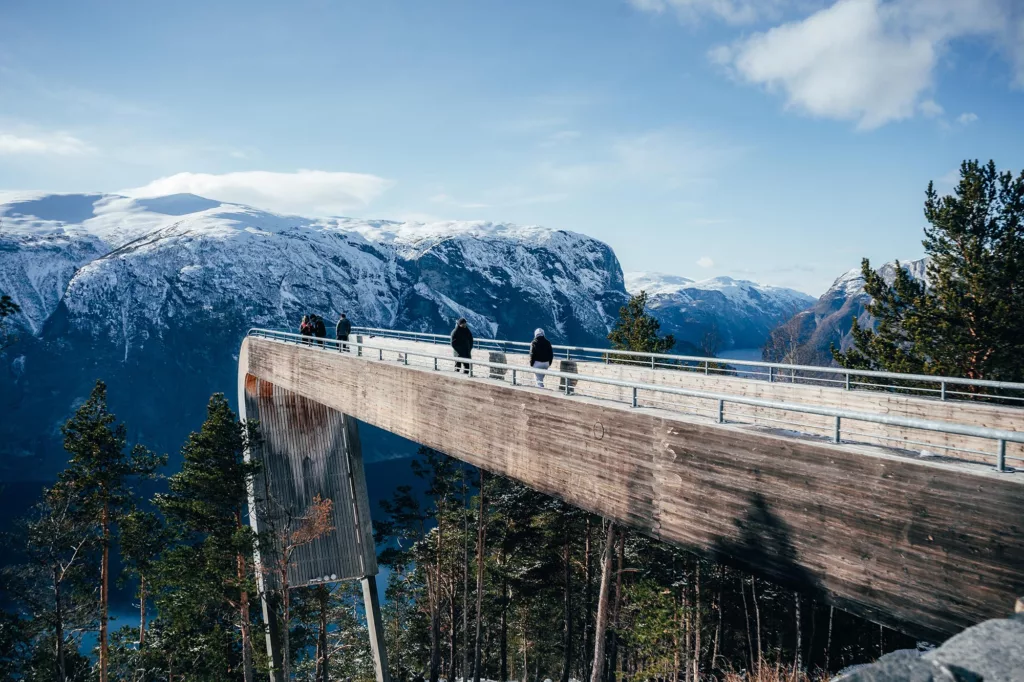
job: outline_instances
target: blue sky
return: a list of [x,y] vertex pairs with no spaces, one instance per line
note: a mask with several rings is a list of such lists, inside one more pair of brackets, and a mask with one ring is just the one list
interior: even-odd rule
[[795,287],[816,295],[866,255],[876,261],[921,256],[923,193],[930,179],[948,191],[961,159],[992,158],[1004,169],[1024,168],[1024,4],[1010,0],[600,0],[268,2],[8,2],[0,18],[0,190],[193,192],[281,211],[417,220],[478,219],[536,224],[582,232],[611,243],[626,270],[660,271],[696,278],[727,275]]

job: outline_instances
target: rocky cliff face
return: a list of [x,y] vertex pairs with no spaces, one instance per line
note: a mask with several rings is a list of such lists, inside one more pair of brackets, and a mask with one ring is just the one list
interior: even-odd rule
[[184,194],[143,200],[107,195],[0,194],[0,289],[18,301],[24,312],[15,318],[21,340],[3,359],[0,375],[0,480],[48,478],[64,464],[58,429],[99,377],[109,383],[112,408],[132,429],[131,439],[174,454],[188,431],[199,426],[208,395],[219,390],[234,399],[236,352],[247,327],[296,328],[301,315],[313,311],[332,321],[342,311],[357,325],[447,332],[458,317],[466,316],[477,335],[529,339],[534,328],[542,325],[554,341],[601,345],[626,295],[618,261],[609,246],[579,234],[505,224],[450,222],[429,225],[339,218],[313,219],[275,214]]
[[[873,324],[871,318],[865,311],[865,304],[871,300],[864,290],[864,282],[860,268],[855,268],[837,278],[831,287],[807,310],[800,312],[772,331],[765,348],[765,359],[799,364],[822,365],[832,364],[831,345],[846,351],[852,343],[851,329],[853,317],[863,325]],[[915,279],[926,279],[927,259],[920,259],[899,264]],[[886,281],[890,283],[895,279],[896,261],[883,264],[878,270]]]

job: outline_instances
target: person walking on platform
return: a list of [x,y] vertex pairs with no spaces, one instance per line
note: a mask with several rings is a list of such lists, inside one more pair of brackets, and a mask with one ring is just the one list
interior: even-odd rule
[[[534,338],[530,347],[530,354],[529,358],[530,366],[537,369],[545,370],[549,368],[553,360],[553,350],[552,346],[545,336],[544,330],[538,327],[534,333]],[[537,387],[544,388],[544,383],[545,375],[537,372],[536,377],[536,383]]]
[[[336,337],[338,341],[348,341],[352,328],[351,322],[347,318],[345,313],[341,313],[340,318],[336,326]],[[340,351],[348,351],[348,344],[340,344]]]
[[[314,328],[308,315],[303,315],[300,325],[300,334],[304,337],[312,337],[314,334]],[[309,340],[303,339],[303,343],[309,343]]]
[[323,318],[318,315],[314,315],[312,320],[313,326],[313,334],[318,339],[317,344],[323,347],[326,343],[322,340],[326,338],[326,327]]
[[[471,358],[471,353],[474,343],[474,339],[467,322],[465,318],[459,318],[456,326],[451,334],[451,343],[454,353],[457,358]],[[470,363],[456,361],[455,366],[455,371],[458,372],[461,368],[466,374],[470,374]]]

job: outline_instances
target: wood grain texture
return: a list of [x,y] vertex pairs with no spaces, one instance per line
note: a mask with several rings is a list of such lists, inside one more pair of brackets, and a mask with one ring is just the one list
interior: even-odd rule
[[[262,464],[261,470],[254,478],[249,507],[257,513],[250,516],[253,527],[273,539],[289,528],[294,531],[317,497],[332,500],[331,532],[295,550],[288,568],[289,583],[294,587],[371,576],[378,572],[361,449],[356,421],[329,406],[247,373],[242,390],[243,418],[259,420],[261,440],[250,449],[249,456]],[[261,561],[273,562],[280,549],[274,546],[263,546]],[[263,578],[274,586],[276,574],[269,571]]]
[[473,378],[250,337],[243,344],[241,371],[489,471],[512,478],[592,512],[615,519],[656,538],[724,560],[781,583],[812,592],[844,609],[920,637],[941,638],[985,619],[1004,615],[1024,588],[1024,475],[998,474],[978,465],[923,461],[868,448],[786,437],[755,429],[719,425],[670,413],[530,388],[517,388],[490,378]]

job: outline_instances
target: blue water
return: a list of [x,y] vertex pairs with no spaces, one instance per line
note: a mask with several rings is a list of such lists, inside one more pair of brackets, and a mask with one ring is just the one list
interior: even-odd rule
[[[720,358],[726,360],[749,361],[756,361],[760,362],[762,359],[762,350],[759,346],[758,348],[742,348],[723,351],[718,354]],[[741,365],[736,367],[737,371],[730,373],[733,376],[748,378],[755,378],[762,369],[750,367],[744,367]]]

